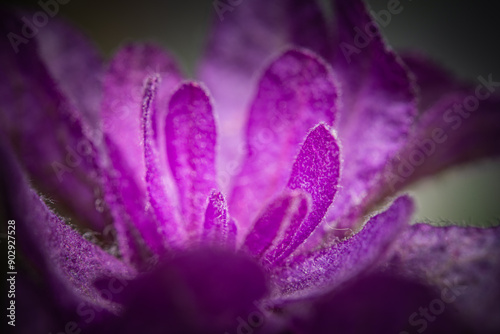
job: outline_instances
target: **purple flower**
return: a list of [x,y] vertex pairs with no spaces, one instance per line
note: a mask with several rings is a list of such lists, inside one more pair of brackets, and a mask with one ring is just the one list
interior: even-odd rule
[[[10,38],[1,38],[0,65],[2,191],[7,223],[5,230],[17,238],[18,259],[8,263],[15,282],[15,313],[7,320],[22,333],[422,333],[497,333],[500,329],[500,228],[437,227],[429,224],[410,224],[414,207],[410,196],[400,194],[409,184],[456,165],[500,154],[498,85],[491,76],[481,77],[479,86],[459,82],[421,55],[396,55],[385,43],[361,0],[335,1],[335,27],[330,27],[313,1],[278,1],[248,0],[215,25],[199,69],[199,82],[185,81],[170,56],[153,44],[129,44],[117,52],[106,67],[87,39],[65,23],[54,19],[32,39],[16,40],[17,54]],[[1,35],[19,34],[27,23],[8,12],[2,12]],[[363,28],[366,36],[362,47],[355,42]]]

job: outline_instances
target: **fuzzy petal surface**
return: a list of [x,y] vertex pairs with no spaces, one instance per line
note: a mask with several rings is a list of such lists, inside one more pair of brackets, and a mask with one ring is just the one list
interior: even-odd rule
[[[75,311],[82,308],[95,308],[94,317],[102,316],[119,311],[119,305],[114,302],[113,298],[105,298],[94,285],[95,280],[106,277],[116,280],[126,280],[131,279],[137,274],[134,269],[84,238],[60,217],[50,210],[40,196],[31,188],[23,171],[10,149],[5,144],[4,137],[0,143],[0,154],[2,158],[2,196],[4,191],[9,195],[5,197],[8,210],[7,214],[15,223],[13,230],[18,251],[22,252],[34,265],[34,270],[40,275],[35,281],[42,280],[45,287],[49,289],[50,295],[46,304],[48,315],[58,312],[63,316],[71,316],[74,321],[81,322],[81,314]],[[24,279],[30,277],[32,273],[24,272]],[[21,318],[26,319],[27,314],[21,314]],[[21,267],[16,263],[15,268]]]
[[368,221],[361,231],[351,237],[339,242],[332,247],[306,254],[297,255],[287,260],[284,266],[276,269],[274,275],[275,289],[273,294],[279,300],[293,299],[310,297],[317,295],[334,288],[371,268],[384,257],[391,245],[409,222],[413,209],[413,204],[410,198],[403,196],[396,200],[386,211],[375,216]]
[[[385,167],[407,142],[412,124],[417,112],[414,83],[407,69],[399,58],[386,44],[362,0],[334,1],[336,20],[336,54],[332,62],[334,70],[342,84],[343,99],[336,128],[344,150],[344,171],[338,196],[328,215],[329,227],[342,228],[355,227],[364,213],[366,198],[376,189]],[[370,36],[361,42],[358,31],[369,30]],[[348,49],[353,46],[357,51],[351,54]]]
[[149,242],[157,248],[153,250],[158,254],[162,254],[164,247],[173,248],[179,248],[184,240],[184,231],[179,223],[179,217],[177,217],[176,212],[171,200],[168,195],[166,186],[163,181],[166,179],[165,172],[160,163],[160,156],[157,144],[155,139],[153,125],[157,110],[155,104],[157,96],[157,92],[160,80],[158,76],[153,76],[146,79],[142,104],[142,122],[144,141],[144,152],[146,171],[146,180],[148,198],[148,202],[151,206],[154,213],[155,219],[150,222],[150,229],[148,232]]
[[299,189],[311,195],[311,207],[307,216],[298,226],[294,225],[288,226],[282,241],[266,254],[264,261],[268,264],[272,265],[281,262],[303,243],[313,232],[320,223],[332,202],[336,193],[340,175],[340,150],[338,142],[327,125],[323,124],[319,124],[308,135],[295,161],[287,188],[292,190]]
[[217,189],[215,165],[215,158],[216,140],[217,135],[212,106],[208,93],[197,83],[185,83],[175,91],[169,103],[169,107],[164,129],[165,133],[167,156],[174,180],[176,181],[179,198],[179,204],[183,219],[183,223],[189,236],[196,239],[201,236],[204,219],[204,211],[206,201],[213,189]]
[[269,204],[260,214],[250,232],[246,237],[243,246],[246,251],[253,256],[259,258],[271,247],[275,248],[284,242],[285,232],[291,230],[295,232],[307,215],[310,209],[310,199],[307,193],[299,190],[292,190],[284,193]]
[[234,225],[234,221],[232,222],[228,216],[227,204],[225,199],[221,192],[215,191],[214,190],[208,199],[207,207],[205,213],[205,217],[203,231],[203,243],[217,247],[224,247],[233,248],[233,244],[236,231],[233,231]]
[[[158,107],[157,118],[151,120],[156,144],[161,147],[162,137],[157,129],[164,121],[168,98],[175,87],[180,81],[180,75],[171,57],[158,47],[147,44],[132,44],[124,47],[117,52],[112,59],[104,78],[104,88],[102,106],[103,129],[107,148],[110,158],[110,165],[107,170],[111,184],[111,191],[120,210],[115,210],[115,223],[118,236],[122,241],[122,246],[125,250],[129,249],[130,256],[135,256],[136,250],[128,246],[131,242],[130,230],[134,230],[144,242],[147,248],[158,254],[162,248],[162,244],[158,237],[158,229],[153,211],[147,209],[149,204],[147,195],[146,170],[142,116],[142,105],[145,80],[151,75],[159,74],[162,83],[158,88],[157,97],[155,101]],[[165,157],[160,153],[164,150],[159,149],[160,161],[165,167]]]
[[257,94],[250,108],[246,133],[246,154],[239,172],[233,180],[229,206],[231,214],[238,220],[243,232],[247,230],[261,208],[269,201],[280,193],[286,185],[295,158],[299,152],[301,144],[311,129],[320,122],[324,122],[329,126],[333,125],[336,109],[337,91],[330,67],[314,54],[304,50],[288,50],[281,54],[267,69],[260,80]]
[[213,24],[204,55],[199,65],[198,78],[208,86],[216,102],[216,109],[221,117],[220,156],[218,163],[219,176],[224,182],[220,185],[225,192],[228,188],[230,179],[244,152],[244,132],[247,108],[257,91],[256,85],[269,59],[291,45],[306,48],[328,58],[327,51],[330,47],[327,41],[327,29],[320,9],[314,1],[302,0],[254,0],[250,1],[241,1],[234,7],[222,1],[214,2],[215,12]]

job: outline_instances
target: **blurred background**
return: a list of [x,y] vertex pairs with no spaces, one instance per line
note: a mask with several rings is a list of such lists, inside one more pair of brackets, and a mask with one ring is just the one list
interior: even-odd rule
[[[397,50],[406,49],[419,50],[426,53],[462,78],[474,81],[477,76],[492,74],[494,80],[500,81],[500,18],[499,3],[495,1],[419,0],[400,0],[403,10],[392,18],[389,25],[382,29],[389,43]],[[66,4],[60,6],[60,13],[88,34],[107,58],[125,42],[140,40],[154,41],[164,46],[174,55],[187,77],[193,77],[196,62],[203,49],[212,18],[217,19],[212,0],[163,1],[157,0],[127,1],[71,0]],[[479,225],[500,221],[500,162],[486,161],[475,165],[461,167],[420,183],[411,189],[419,202],[417,220],[428,219],[434,221],[449,221]],[[376,11],[387,8],[388,0],[368,0],[369,5]],[[8,1],[13,4],[39,10],[36,0]]]

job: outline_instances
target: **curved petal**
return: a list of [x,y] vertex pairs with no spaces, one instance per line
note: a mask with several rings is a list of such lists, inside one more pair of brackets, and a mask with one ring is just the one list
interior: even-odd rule
[[285,232],[282,242],[268,252],[265,257],[264,261],[269,265],[277,264],[282,261],[288,256],[309,237],[320,223],[332,202],[337,192],[340,175],[340,151],[339,144],[329,128],[324,124],[319,124],[309,133],[296,158],[287,187],[292,190],[296,189],[300,189],[311,195],[311,207],[306,218],[297,225],[290,225]]
[[[200,64],[198,78],[207,85],[214,98],[217,112],[221,115],[220,131],[221,135],[221,148],[218,168],[221,180],[227,180],[233,175],[234,165],[238,163],[244,147],[242,134],[248,105],[255,93],[256,81],[263,67],[270,57],[290,45],[307,48],[328,59],[330,45],[327,38],[327,29],[320,9],[314,1],[304,0],[254,0],[250,1],[239,1],[234,6],[224,1],[213,1],[217,15],[214,22],[205,52]],[[220,184],[225,191],[228,184]]]
[[[397,191],[427,176],[433,175],[451,167],[481,159],[498,157],[500,153],[500,133],[497,126],[500,121],[500,95],[498,91],[500,84],[492,75],[478,77],[478,84],[474,87],[469,83],[462,83],[450,76],[438,72],[433,65],[421,58],[417,60],[411,58],[408,62],[412,69],[416,71],[425,101],[428,105],[414,126],[414,130],[408,143],[386,168],[385,187],[380,193]],[[427,71],[437,72],[432,78],[438,77],[433,85],[429,83]]]
[[291,231],[296,231],[310,210],[310,199],[307,193],[299,190],[293,190],[287,191],[269,204],[260,214],[250,232],[246,237],[242,247],[248,253],[257,258],[261,258],[270,247],[275,248],[282,243],[290,241],[285,238],[285,232]]
[[211,101],[208,94],[202,87],[195,83],[185,83],[175,91],[169,103],[164,129],[166,140],[167,158],[178,189],[180,210],[187,233],[191,238],[196,239],[201,236],[206,200],[213,189],[217,189],[215,165],[216,130]]
[[205,212],[205,216],[202,241],[206,244],[216,247],[223,247],[233,248],[233,232],[232,230],[234,222],[231,222],[227,213],[227,205],[224,197],[221,192],[213,191],[208,200],[208,204]]
[[273,295],[278,300],[294,299],[314,296],[323,293],[336,287],[368,269],[373,267],[386,255],[389,248],[408,223],[413,209],[413,204],[409,197],[400,197],[384,212],[375,216],[368,221],[361,231],[351,237],[340,242],[329,248],[307,254],[297,255],[287,260],[284,266],[276,269],[273,276],[275,285]]
[[164,184],[165,174],[160,165],[160,159],[154,136],[153,121],[156,115],[156,110],[155,105],[159,83],[159,76],[154,76],[146,79],[142,104],[142,121],[145,163],[146,169],[146,181],[148,197],[148,203],[152,206],[156,219],[152,220],[146,228],[141,231],[149,245],[151,245],[156,254],[163,253],[165,246],[172,248],[179,248],[184,240],[184,232],[178,221],[175,210],[166,192],[167,187]]
[[447,70],[424,55],[417,53],[404,52],[401,55],[402,60],[412,73],[414,75],[416,84],[418,88],[418,108],[420,113],[425,113],[430,107],[444,96],[452,92],[468,88],[464,84],[460,82]]
[[[155,228],[153,217],[140,206],[145,202],[138,194],[142,194],[142,189],[134,182],[130,181],[130,175],[134,174],[124,162],[120,167],[120,172],[115,171],[108,160],[106,172],[104,199],[110,210],[113,217],[113,224],[114,230],[110,230],[114,235],[117,241],[121,256],[129,263],[133,263],[139,267],[144,265],[153,251],[162,249],[157,242],[159,236]],[[105,134],[104,141],[109,156],[109,160],[115,164],[125,161],[118,147]],[[136,197],[132,197],[135,193]]]
[[[149,75],[159,74],[162,80],[162,84],[158,89],[158,105],[160,109],[167,108],[168,99],[181,79],[180,75],[173,61],[168,54],[156,46],[145,44],[131,44],[118,51],[112,59],[104,79],[104,92],[102,108],[103,128],[109,139],[114,142],[117,148],[121,151],[124,161],[114,163],[114,168],[120,171],[120,164],[126,164],[135,174],[130,176],[140,188],[144,188],[145,169],[144,154],[141,132],[141,106],[143,95],[144,82]],[[155,130],[158,124],[155,119],[153,126]],[[165,112],[158,112],[164,117]]]
[[102,93],[102,81],[104,74],[104,65],[101,55],[91,42],[78,30],[66,22],[58,18],[52,18],[49,23],[40,30],[36,36],[39,47],[40,55],[61,91],[83,116],[89,125],[95,140],[101,140],[101,117],[100,112]]
[[417,224],[408,228],[397,241],[389,257],[389,264],[395,271],[437,286],[441,289],[443,299],[448,303],[452,303],[461,313],[461,317],[472,325],[477,333],[491,333],[500,331],[500,301],[500,227],[486,228],[478,228],[454,226],[438,227],[425,224]]
[[259,84],[259,88],[250,110],[247,128],[247,151],[239,173],[233,180],[233,187],[229,202],[230,213],[238,220],[243,233],[247,231],[260,209],[272,198],[278,195],[285,187],[294,160],[300,149],[300,145],[310,130],[321,121],[331,126],[335,119],[337,92],[330,69],[320,58],[309,52],[302,50],[288,50],[279,56],[265,71]]
[[[385,192],[391,192],[396,192],[425,177],[436,174],[449,168],[481,159],[497,157],[500,155],[500,138],[498,127],[500,120],[500,97],[492,97],[488,100],[478,102],[476,110],[469,108],[467,104],[470,101],[475,101],[472,94],[453,93],[444,97],[422,116],[409,143],[387,167],[386,173]],[[379,195],[384,193],[382,190]]]
[[252,95],[253,78],[261,68],[266,60],[285,46],[293,45],[310,49],[326,57],[328,47],[326,26],[320,9],[313,1],[295,0],[255,0],[253,1],[244,1],[234,7],[230,5],[216,10],[219,17],[215,18],[204,57],[201,62],[199,72],[199,77],[211,90],[223,117],[232,121],[245,115],[243,111]]
[[342,84],[343,104],[339,112],[337,128],[343,147],[345,165],[340,190],[335,202],[327,216],[332,226],[343,228],[355,227],[364,213],[366,197],[376,188],[386,165],[406,144],[417,109],[414,84],[406,68],[396,54],[386,45],[362,0],[346,1],[335,1],[335,12],[337,20],[337,34],[336,55],[333,61],[334,72],[339,76],[339,80]]
[[236,248],[236,244],[238,232],[238,225],[236,221],[236,220],[231,217],[230,216],[228,223],[227,245],[229,249],[234,249]]
[[[66,91],[65,81],[57,85],[43,60],[39,57],[40,49],[35,38],[21,44],[9,43],[10,37],[1,39],[0,52],[0,99],[2,103],[0,117],[0,130],[7,135],[18,157],[34,182],[36,189],[52,199],[53,205],[60,214],[71,217],[73,223],[100,231],[110,222],[108,207],[102,205],[103,193],[101,168],[105,157],[87,131],[88,127],[79,110],[59,90]],[[11,14],[2,11],[0,29],[3,36],[17,36],[24,24]]]
[[[78,317],[83,316],[78,312],[83,308],[93,309],[95,318],[100,311],[116,313],[120,309],[112,297],[105,296],[93,285],[95,280],[105,276],[118,280],[130,279],[135,276],[135,270],[89,241],[85,240],[82,236],[49,209],[41,198],[29,185],[21,167],[2,137],[0,144],[0,153],[2,160],[2,191],[6,191],[3,197],[6,201],[7,216],[11,219],[7,223],[9,231],[14,231],[19,251],[23,253],[26,258],[30,260],[40,275],[43,289],[48,289],[55,304],[47,303],[47,306],[60,309],[48,309],[49,312],[61,312]],[[19,264],[14,263],[9,269],[14,272]],[[19,304],[30,303],[30,300],[18,300]],[[79,321],[79,317],[71,320]]]
[[165,167],[165,156],[162,149],[164,140],[162,133],[158,130],[164,122],[168,99],[174,88],[180,81],[180,75],[175,65],[169,56],[159,48],[151,45],[134,44],[123,47],[113,58],[104,79],[104,89],[102,105],[102,117],[105,143],[111,160],[107,169],[110,182],[111,194],[120,210],[116,210],[114,217],[118,237],[121,241],[123,250],[129,253],[128,257],[134,257],[138,250],[130,249],[131,239],[130,230],[136,229],[139,235],[144,241],[145,245],[157,254],[163,249],[162,243],[159,237],[153,212],[148,210],[148,202],[146,184],[146,168],[142,119],[142,103],[145,81],[148,76],[158,74],[161,79],[161,84],[158,88],[157,98],[155,102],[157,107],[156,117],[152,121],[154,136],[160,155],[160,164]]

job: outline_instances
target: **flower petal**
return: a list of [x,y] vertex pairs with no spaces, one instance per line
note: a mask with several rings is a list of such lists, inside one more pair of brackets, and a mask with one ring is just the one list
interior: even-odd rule
[[[219,17],[214,17],[214,22],[204,56],[200,64],[198,78],[207,85],[215,100],[217,112],[221,115],[220,134],[220,157],[218,167],[221,179],[227,181],[233,175],[234,165],[238,163],[244,144],[243,130],[245,125],[247,107],[255,93],[256,79],[268,59],[289,45],[307,48],[327,58],[329,45],[326,26],[320,9],[314,1],[304,0],[253,0],[251,1],[240,1],[237,6],[226,5],[219,1],[213,2]],[[225,183],[220,186],[225,190],[229,184]]]
[[446,302],[452,303],[461,313],[461,317],[475,327],[474,333],[491,333],[500,331],[500,320],[498,316],[500,309],[500,227],[486,228],[478,228],[454,226],[438,227],[425,224],[415,224],[405,231],[394,246],[394,251],[389,257],[389,262],[392,268],[410,277],[417,278],[439,287]]
[[203,234],[203,243],[217,247],[228,247],[232,248],[234,236],[233,237],[234,231],[232,231],[234,223],[231,223],[227,213],[227,205],[224,196],[219,191],[213,191],[208,200],[208,204],[205,212],[205,216]]
[[234,218],[230,217],[228,223],[228,229],[227,244],[227,248],[230,249],[234,249],[236,248],[236,244],[238,232],[238,225]]
[[400,56],[407,67],[408,67],[415,77],[416,84],[418,88],[418,100],[419,112],[422,113],[429,109],[430,107],[444,96],[452,92],[466,89],[465,85],[457,80],[450,72],[425,56],[417,53],[404,53]]
[[[411,125],[416,114],[415,88],[408,71],[396,54],[386,46],[378,30],[377,25],[372,19],[362,0],[335,1],[338,37],[337,54],[333,62],[333,67],[342,85],[343,106],[339,111],[338,133],[343,146],[345,165],[339,194],[327,217],[332,226],[343,228],[356,227],[365,210],[364,200],[376,187],[386,164],[396,155],[407,142]],[[354,47],[357,51],[352,54],[347,50]],[[364,41],[360,38],[364,35]]]
[[[0,155],[2,159],[1,171],[3,187],[2,191],[7,191],[2,196],[6,201],[6,207],[9,220],[8,225],[15,228],[9,230],[15,231],[19,251],[35,265],[36,270],[39,270],[44,288],[48,288],[57,305],[70,314],[79,307],[83,306],[115,313],[119,310],[113,300],[102,296],[93,284],[96,279],[103,277],[110,277],[116,279],[131,279],[135,274],[135,270],[101,249],[96,245],[86,240],[49,209],[41,198],[28,184],[26,177],[22,174],[23,169],[17,162],[12,151],[7,146],[5,141],[1,136],[0,149]],[[30,303],[26,300],[20,303]],[[49,312],[58,312],[56,309]]]
[[101,139],[101,117],[100,112],[102,92],[102,81],[104,73],[104,69],[102,57],[92,43],[78,30],[66,22],[58,18],[52,18],[48,24],[41,29],[36,36],[41,57],[61,91],[85,118],[86,122],[94,132],[94,138]]
[[73,223],[100,231],[110,222],[109,212],[103,202],[103,196],[101,166],[105,157],[87,131],[88,127],[79,110],[66,99],[51,76],[46,65],[39,56],[40,49],[35,38],[27,42],[8,43],[11,38],[22,31],[23,23],[11,14],[2,11],[0,29],[2,35],[12,37],[2,39],[0,47],[0,99],[2,103],[2,111],[0,115],[0,128],[9,138],[18,158],[26,169],[34,183],[35,188],[54,200],[52,205],[61,214],[71,217]]
[[144,149],[146,172],[146,180],[148,197],[148,201],[151,205],[155,213],[156,219],[151,221],[144,235],[149,237],[148,244],[153,245],[155,253],[159,254],[163,253],[164,243],[166,239],[168,247],[177,248],[181,246],[184,238],[182,227],[178,222],[179,218],[175,216],[175,210],[166,192],[167,187],[164,184],[165,174],[160,165],[160,158],[154,136],[153,121],[156,116],[155,100],[159,83],[159,76],[153,76],[146,80],[142,105],[142,122],[144,141]]
[[191,333],[214,333],[235,332],[240,324],[237,318],[246,316],[255,310],[254,301],[258,301],[266,292],[265,278],[259,267],[253,262],[242,256],[217,250],[201,249],[181,254],[130,284],[126,289],[125,310],[123,316],[106,325],[95,332],[104,333]]
[[294,190],[286,192],[273,201],[265,208],[257,219],[249,234],[247,236],[242,247],[243,249],[254,257],[259,258],[272,246],[276,247],[281,243],[289,241],[284,239],[285,231],[290,230],[296,231],[308,213],[310,208],[310,200],[307,194],[299,190]]
[[319,124],[308,135],[295,161],[287,188],[292,189],[301,189],[311,195],[311,208],[305,220],[298,226],[290,225],[286,231],[282,242],[266,254],[264,261],[271,265],[278,263],[284,259],[309,237],[321,221],[332,202],[337,191],[337,186],[340,174],[340,150],[336,139],[325,124]]
[[294,299],[319,294],[335,287],[376,265],[386,253],[389,247],[409,222],[413,208],[413,204],[410,198],[404,196],[399,198],[384,212],[375,216],[368,221],[361,231],[351,237],[340,242],[329,248],[309,254],[297,255],[286,262],[285,267],[279,268],[274,272],[275,289],[274,294],[277,299]]
[[213,189],[218,189],[216,184],[215,157],[216,135],[215,121],[212,110],[212,105],[208,93],[196,83],[185,83],[173,93],[168,108],[168,112],[165,124],[165,132],[168,162],[178,188],[180,209],[184,219],[187,233],[192,238],[200,238],[203,225],[203,217],[206,200]]
[[[162,85],[158,89],[158,102],[159,107],[165,107],[169,96],[181,79],[175,64],[168,54],[153,45],[134,44],[124,47],[112,59],[104,80],[104,92],[102,109],[103,127],[110,140],[114,142],[117,148],[121,151],[124,161],[113,165],[120,172],[120,164],[127,164],[134,173],[133,179],[140,188],[144,188],[145,169],[144,154],[141,132],[141,106],[143,95],[143,86],[146,78],[151,75],[159,74],[162,80]],[[158,126],[155,119],[154,127]]]
[[[153,251],[164,250],[158,240],[159,235],[154,224],[154,216],[143,208],[146,207],[146,200],[138,194],[142,194],[142,190],[132,179],[133,173],[124,162],[120,167],[120,172],[116,171],[108,161],[107,171],[107,176],[105,179],[105,189],[104,200],[109,207],[113,218],[114,233],[117,240],[121,255],[127,263],[132,263],[140,267],[144,265]],[[109,159],[115,164],[125,161],[118,147],[105,135],[104,137],[105,145],[109,155]]]
[[[107,150],[110,156],[111,164],[108,168],[112,191],[121,210],[115,210],[115,223],[122,249],[129,248],[131,224],[139,232],[139,236],[152,251],[157,254],[162,252],[163,246],[155,221],[154,211],[146,211],[148,206],[143,126],[141,122],[142,103],[145,79],[151,75],[158,74],[161,78],[161,84],[158,88],[156,103],[159,107],[152,125],[160,154],[160,160],[165,167],[165,156],[162,160],[162,148],[163,137],[158,128],[163,124],[168,98],[179,81],[180,77],[175,65],[168,55],[157,47],[151,45],[133,44],[123,48],[113,58],[104,79],[104,92],[102,108],[103,125]],[[133,256],[135,251],[131,249],[128,253]],[[127,212],[123,214],[122,210]]]
[[269,57],[287,45],[294,45],[307,48],[324,55],[328,47],[326,26],[320,9],[314,2],[299,0],[275,0],[269,1],[257,0],[243,2],[235,8],[229,6],[230,13],[224,8],[216,10],[219,16],[214,22],[205,54],[201,62],[199,78],[208,85],[219,105],[223,118],[231,119],[244,116],[243,110],[251,97],[253,84],[252,78],[261,68]]
[[[386,175],[386,191],[395,192],[425,177],[436,174],[448,168],[486,158],[498,157],[500,153],[500,133],[497,128],[500,121],[500,95],[495,95],[480,83],[475,89],[470,88],[466,90],[453,90],[442,97],[427,110],[423,114],[415,126],[410,140],[395,159],[387,166]],[[485,82],[493,80],[490,75],[489,79],[483,78]]]
[[309,52],[302,50],[289,50],[280,55],[268,68],[261,79],[258,92],[251,106],[247,129],[247,152],[239,173],[233,181],[233,189],[229,203],[230,214],[238,220],[243,233],[247,231],[260,209],[272,198],[278,195],[286,185],[287,178],[290,174],[292,164],[300,149],[300,145],[312,127],[322,121],[332,126],[335,117],[337,93],[330,69],[321,59]]

